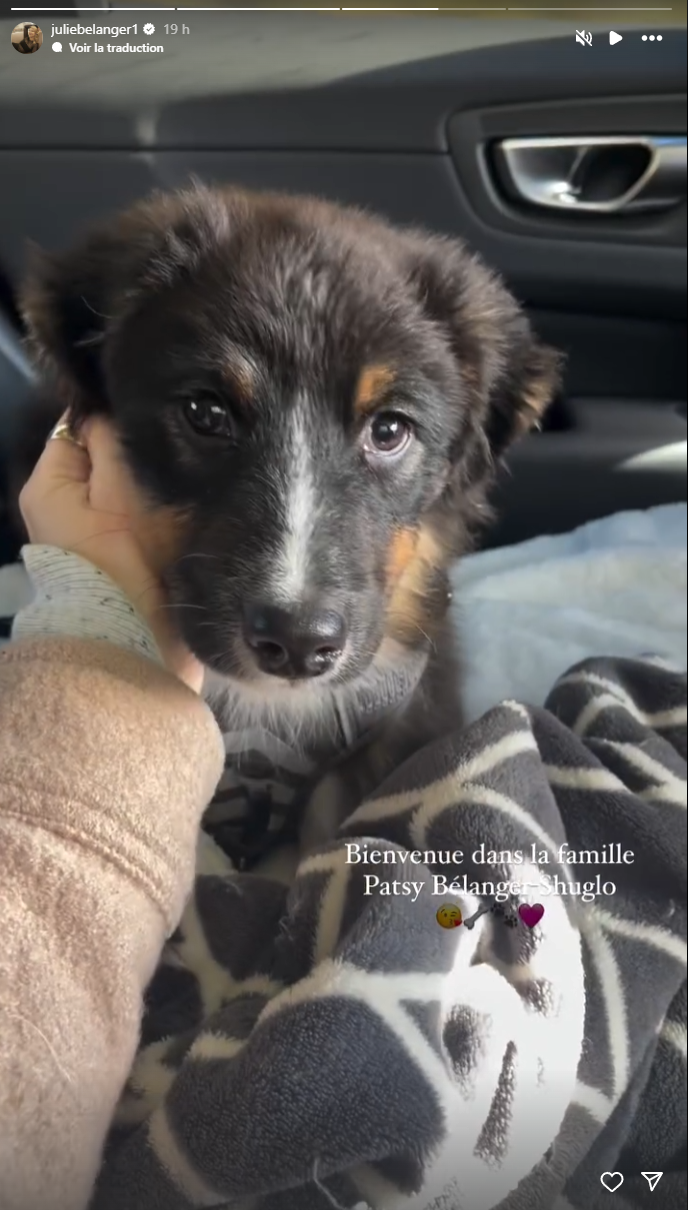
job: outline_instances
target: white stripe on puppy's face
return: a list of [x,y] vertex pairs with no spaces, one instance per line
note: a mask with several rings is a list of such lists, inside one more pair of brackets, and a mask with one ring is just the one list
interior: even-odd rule
[[296,409],[292,415],[284,451],[285,467],[281,488],[285,493],[282,500],[284,530],[273,576],[272,589],[276,598],[287,605],[301,601],[307,584],[312,545],[320,510],[313,470],[313,452],[310,446],[303,413]]

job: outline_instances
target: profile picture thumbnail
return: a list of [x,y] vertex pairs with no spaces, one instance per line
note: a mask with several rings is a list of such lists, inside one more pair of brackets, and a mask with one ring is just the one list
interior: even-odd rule
[[12,31],[11,38],[13,48],[20,54],[32,54],[40,50],[43,42],[43,32],[35,22],[29,21],[22,21],[16,25]]

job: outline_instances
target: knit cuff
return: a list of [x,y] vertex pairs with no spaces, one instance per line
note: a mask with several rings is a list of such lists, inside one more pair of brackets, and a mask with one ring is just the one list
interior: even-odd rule
[[104,572],[77,554],[53,546],[33,544],[24,546],[21,553],[26,570],[36,592],[35,598],[16,615],[12,629],[12,640],[51,636],[80,638],[106,641],[133,653],[142,655],[162,665],[163,660],[152,633],[125,594]]

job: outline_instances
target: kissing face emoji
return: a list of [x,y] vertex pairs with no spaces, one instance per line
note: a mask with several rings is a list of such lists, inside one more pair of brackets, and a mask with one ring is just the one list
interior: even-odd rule
[[462,915],[461,911],[457,905],[449,903],[441,906],[436,915],[437,922],[442,928],[451,929],[459,927],[462,923]]

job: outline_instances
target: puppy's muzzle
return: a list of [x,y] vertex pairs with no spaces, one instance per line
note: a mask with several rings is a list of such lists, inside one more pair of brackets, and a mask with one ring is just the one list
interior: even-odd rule
[[344,616],[331,609],[304,607],[290,609],[259,603],[247,606],[244,611],[244,637],[261,671],[274,676],[291,679],[314,678],[332,670],[342,655],[346,643],[347,628]]

